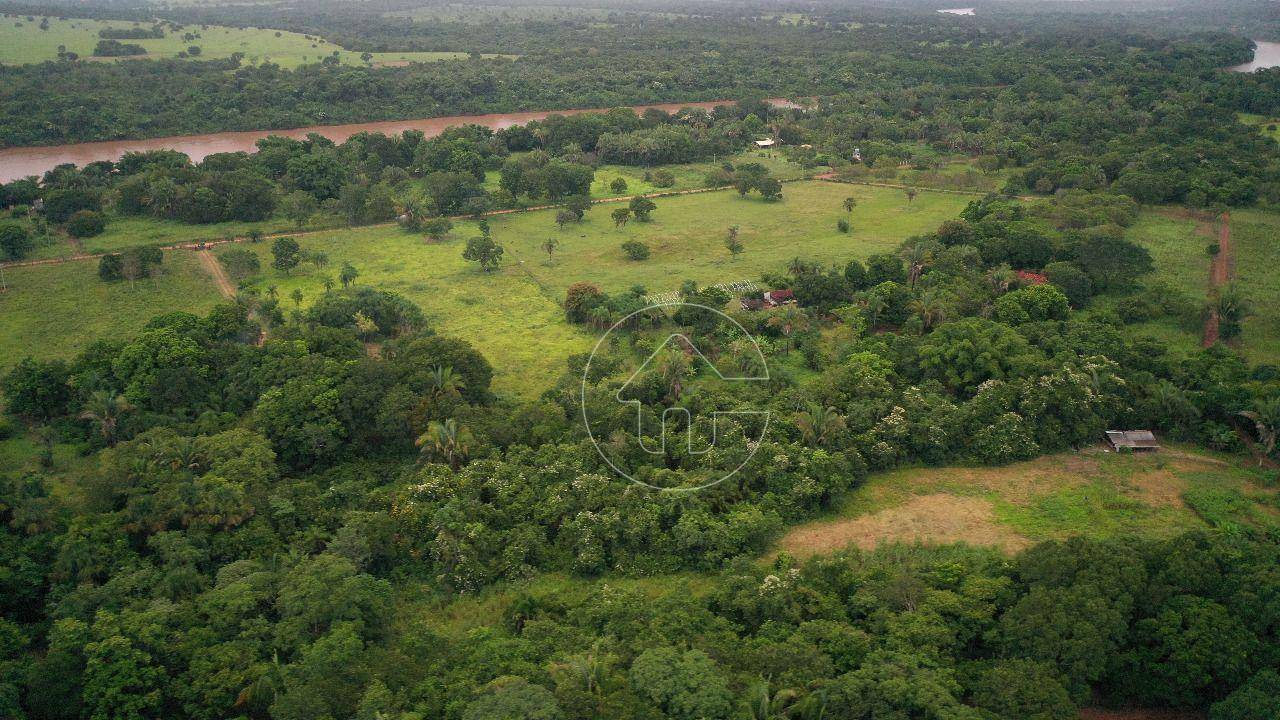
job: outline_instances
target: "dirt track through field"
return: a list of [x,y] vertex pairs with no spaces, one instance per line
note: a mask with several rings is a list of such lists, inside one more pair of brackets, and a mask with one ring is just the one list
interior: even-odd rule
[[235,297],[235,289],[221,264],[211,252],[207,250],[196,251],[201,263],[211,276],[223,296],[230,299]]
[[1209,284],[1210,306],[1205,319],[1202,341],[1202,347],[1210,347],[1220,340],[1220,319],[1212,301],[1217,289],[1227,283],[1230,279],[1233,263],[1231,246],[1229,213],[1224,212],[1221,217],[1217,243],[1219,249],[1211,262]]

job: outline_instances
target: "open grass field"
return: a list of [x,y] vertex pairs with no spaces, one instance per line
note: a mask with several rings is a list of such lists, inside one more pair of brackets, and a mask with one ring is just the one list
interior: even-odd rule
[[156,314],[178,309],[203,314],[220,300],[219,292],[193,252],[173,251],[165,254],[163,275],[153,280],[141,280],[132,289],[127,282],[109,284],[99,281],[96,261],[84,261],[6,269],[4,275],[9,289],[0,295],[0,370],[5,370],[26,356],[45,358],[68,358],[93,341],[104,338],[124,338],[135,332]]
[[1263,134],[1279,142],[1280,142],[1280,118],[1246,113],[1239,113],[1238,116],[1240,121],[1245,124],[1256,127]]
[[[304,306],[321,293],[324,275],[335,275],[344,261],[360,270],[359,283],[400,292],[421,306],[437,330],[472,341],[496,366],[495,389],[524,396],[536,395],[561,373],[568,354],[589,351],[595,336],[564,321],[560,304],[569,285],[586,279],[609,291],[621,291],[640,284],[652,294],[676,290],[686,278],[705,284],[757,279],[763,271],[777,271],[795,256],[839,264],[896,248],[906,237],[931,230],[960,211],[967,197],[923,192],[909,205],[901,191],[806,181],[786,184],[782,202],[766,203],[755,196],[744,199],[729,190],[658,199],[652,223],[632,222],[617,230],[608,216],[613,204],[594,206],[583,222],[558,229],[551,209],[491,217],[492,237],[506,248],[502,267],[489,274],[461,258],[466,239],[478,233],[472,222],[459,223],[449,237],[436,244],[392,226],[320,232],[298,238],[304,249],[326,252],[330,262],[327,268],[300,267],[287,276],[268,270],[250,282],[261,289],[274,284],[281,298],[289,298],[294,288],[302,289]],[[722,245],[726,230],[736,224],[747,250],[734,261]],[[629,261],[619,246],[630,239],[645,242],[653,249],[650,260]],[[836,219],[845,215],[840,201],[851,194],[858,199],[849,235],[835,229]],[[549,237],[562,243],[550,262],[540,246]],[[269,265],[269,242],[251,246],[262,255],[264,269]]]
[[1245,321],[1241,342],[1245,355],[1251,362],[1280,364],[1280,315],[1276,312],[1280,305],[1280,278],[1276,270],[1280,265],[1280,246],[1276,243],[1280,235],[1280,213],[1255,209],[1238,209],[1231,212],[1231,227],[1235,277],[1254,306],[1254,315]]
[[[1195,217],[1182,209],[1160,208],[1143,208],[1136,223],[1128,229],[1127,238],[1150,251],[1155,267],[1155,273],[1147,279],[1164,283],[1198,303],[1204,303],[1208,289],[1210,259],[1206,252],[1206,247],[1216,239],[1216,223]],[[1187,323],[1177,318],[1162,317],[1134,326],[1144,333],[1162,341],[1174,352],[1191,353],[1199,348],[1201,338],[1200,325],[1193,323]]]
[[[237,52],[243,53],[245,62],[252,64],[270,62],[289,68],[320,61],[336,51],[342,63],[354,65],[364,64],[359,52],[347,51],[321,38],[291,32],[266,29],[190,25],[177,32],[167,29],[165,38],[121,41],[140,45],[147,49],[146,58],[174,58],[192,45],[201,47],[200,59],[226,58]],[[90,58],[99,39],[99,30],[106,28],[150,27],[144,24],[122,21],[103,21],[75,18],[47,17],[48,29],[40,29],[43,16],[10,16],[0,17],[0,64],[22,64],[56,60],[60,45],[84,58]],[[373,54],[372,64],[396,64],[465,58],[468,54],[460,52],[387,52]],[[189,40],[182,38],[186,32],[199,36]]]
[[864,486],[852,492],[831,516],[792,528],[775,544],[774,553],[784,551],[800,557],[834,551],[852,544],[866,549],[885,542],[959,543],[996,546],[1010,553],[1042,540],[1078,535],[1096,538],[1131,535],[1163,538],[1189,529],[1215,526],[1280,524],[1275,488],[1265,486],[1265,476],[1242,465],[1241,457],[1219,457],[1175,446],[1150,455],[1120,455],[1093,448],[1000,467],[906,468],[872,476]]

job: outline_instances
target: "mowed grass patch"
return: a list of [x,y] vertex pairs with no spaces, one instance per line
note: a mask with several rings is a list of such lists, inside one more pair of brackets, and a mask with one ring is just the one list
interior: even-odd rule
[[[125,39],[120,42],[140,45],[148,51],[142,58],[173,58],[195,46],[202,48],[198,59],[220,59],[242,52],[245,61],[251,64],[271,62],[290,69],[306,63],[317,63],[336,52],[342,64],[363,65],[360,53],[346,50],[321,38],[291,32],[257,28],[239,28],[211,25],[187,25],[175,33],[165,25],[165,37],[139,40]],[[150,28],[152,23],[143,23],[34,16],[34,22],[23,15],[0,18],[0,64],[24,64],[56,60],[60,45],[84,59],[91,57],[100,38],[99,31],[106,28]],[[385,52],[372,54],[371,63],[388,65],[467,58],[467,52]],[[48,20],[48,29],[40,30],[41,20]],[[200,36],[193,39],[183,39],[186,32]]]
[[1280,316],[1276,313],[1280,304],[1280,277],[1275,270],[1280,264],[1280,214],[1256,209],[1237,209],[1231,211],[1230,218],[1235,277],[1245,295],[1254,305],[1254,314],[1245,321],[1241,341],[1244,354],[1251,362],[1280,364]]
[[1080,452],[1061,453],[1000,467],[905,468],[872,476],[865,485],[850,493],[830,516],[793,528],[776,543],[772,553],[784,551],[800,557],[838,550],[852,543],[866,549],[885,542],[940,544],[955,542],[996,546],[1010,552],[1040,541],[1077,535],[1098,538],[1134,535],[1163,538],[1189,529],[1206,527],[1210,522],[1189,501],[1225,491],[1244,499],[1250,509],[1236,520],[1244,523],[1275,515],[1266,508],[1275,492],[1261,487],[1262,476],[1222,458],[1182,448],[1170,448],[1152,455],[1118,455],[1095,448]]
[[222,299],[215,285],[192,252],[181,250],[164,253],[164,273],[154,279],[139,280],[133,288],[128,282],[104,283],[97,277],[97,261],[83,260],[48,265],[8,268],[4,270],[9,289],[0,295],[0,369],[7,369],[27,355],[43,359],[69,358],[95,340],[107,338],[126,338],[140,329],[155,315],[175,310],[204,314]]
[[[651,294],[677,290],[683,280],[692,279],[703,285],[759,278],[762,272],[782,272],[792,258],[799,257],[843,268],[849,260],[895,250],[906,237],[932,231],[944,220],[954,218],[969,200],[962,196],[923,192],[909,205],[904,193],[897,190],[812,181],[785,184],[783,200],[767,203],[754,194],[743,199],[731,190],[655,199],[657,206],[648,224],[633,220],[616,229],[609,214],[622,204],[604,203],[592,207],[582,223],[570,223],[562,230],[555,225],[553,211],[506,215],[491,219],[494,237],[505,246],[509,262],[519,263],[545,287],[559,295],[575,281],[592,281],[611,293],[642,284]],[[620,245],[635,240],[650,246],[652,257],[643,261],[628,260]],[[723,245],[729,226],[737,225],[745,251],[734,259]],[[540,245],[550,237],[561,243],[549,264]],[[840,203],[850,195],[859,202],[852,214],[845,213]],[[837,231],[836,221],[848,217],[853,228],[848,234]]]

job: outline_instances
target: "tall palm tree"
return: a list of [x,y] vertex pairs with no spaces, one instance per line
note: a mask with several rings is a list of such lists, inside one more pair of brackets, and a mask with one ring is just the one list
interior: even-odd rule
[[431,370],[431,388],[433,396],[440,397],[460,395],[465,388],[465,382],[454,370],[451,366],[433,366]]
[[913,289],[924,270],[932,262],[933,252],[931,247],[923,241],[918,240],[904,248],[899,254],[907,264],[909,286]]
[[103,389],[95,392],[88,398],[79,418],[96,423],[100,433],[108,445],[114,445],[116,440],[116,432],[119,420],[126,414],[135,408],[123,395],[116,395]]
[[1252,409],[1239,411],[1235,413],[1254,422],[1256,436],[1263,449],[1263,455],[1259,459],[1259,465],[1262,465],[1264,458],[1273,454],[1280,434],[1280,398],[1275,397],[1265,400],[1255,400]]
[[875,328],[879,323],[880,316],[887,308],[888,304],[886,299],[878,293],[870,293],[864,299],[862,304],[867,316],[867,320],[870,328]]
[[459,425],[454,419],[450,418],[443,421],[432,421],[427,430],[415,442],[423,454],[432,454],[444,460],[452,470],[458,470],[469,454],[470,444],[473,438],[469,430]]
[[658,370],[662,377],[664,385],[668,388],[668,396],[671,402],[678,401],[683,390],[685,380],[688,376],[691,368],[688,358],[679,351],[672,350],[663,354],[659,359]]
[[794,421],[801,434],[806,445],[819,446],[829,443],[836,434],[844,430],[846,426],[845,420],[834,407],[824,406],[817,403],[812,403],[805,410],[795,414]]
[[945,307],[941,294],[935,289],[924,290],[911,304],[912,310],[920,317],[922,324],[922,330],[926,332],[945,320]]
[[791,717],[797,708],[796,704],[800,694],[796,690],[788,688],[780,689],[775,692],[770,692],[770,685],[767,680],[761,679],[748,688],[747,699],[748,717],[752,720],[785,720]]
[[999,293],[1003,294],[1009,290],[1017,276],[1015,272],[1007,266],[1001,266],[991,271],[989,277],[992,287]]

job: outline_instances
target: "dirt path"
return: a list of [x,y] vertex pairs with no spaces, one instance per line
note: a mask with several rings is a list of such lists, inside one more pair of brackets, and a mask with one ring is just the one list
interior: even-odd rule
[[[1210,267],[1209,282],[1210,301],[1212,301],[1214,291],[1229,281],[1232,273],[1233,261],[1230,234],[1229,213],[1225,212],[1221,216],[1217,242],[1220,251],[1213,257]],[[1215,308],[1211,304],[1204,323],[1202,346],[1207,348],[1220,341],[1220,319]]]
[[[876,182],[863,180],[855,180],[841,179],[836,172],[828,172],[812,176],[810,179],[836,183],[905,190],[910,188],[918,191],[984,197],[993,193],[988,191],[966,190],[910,185],[899,183]],[[1043,197],[1025,195],[1013,196],[1016,200],[1031,201],[1047,199]]]
[[220,262],[216,258],[213,253],[207,250],[196,251],[200,261],[217,285],[219,290],[223,296],[230,299],[235,297],[236,291]]

